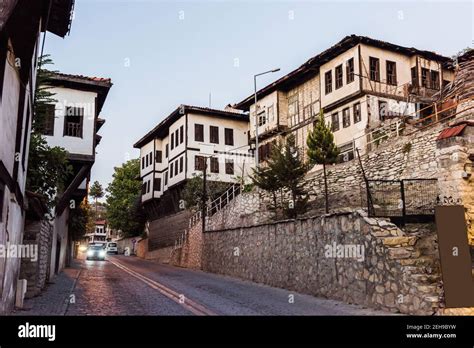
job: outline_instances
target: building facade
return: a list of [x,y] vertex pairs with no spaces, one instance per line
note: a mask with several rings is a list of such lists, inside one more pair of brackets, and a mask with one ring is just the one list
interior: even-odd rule
[[73,244],[68,231],[68,221],[74,209],[78,209],[82,201],[87,198],[91,169],[95,161],[96,147],[100,142],[101,138],[97,133],[106,121],[99,117],[112,84],[111,79],[58,73],[53,73],[48,82],[50,86],[49,91],[54,94],[55,104],[49,105],[44,128],[44,136],[49,146],[58,146],[64,148],[68,153],[68,161],[73,170],[67,181],[65,191],[59,193],[58,202],[54,214],[55,218],[53,236],[50,278],[66,266],[72,254]]
[[[186,105],[181,105],[133,146],[140,149],[140,177],[143,183],[142,190],[142,200],[148,215],[155,218],[161,215],[176,212],[183,209],[179,207],[180,191],[187,180],[197,175],[201,175],[206,161],[208,165],[208,180],[232,183],[248,176],[254,164],[253,155],[249,151],[248,139],[249,135],[248,116],[234,110],[219,110]],[[212,152],[212,155],[202,153],[204,147]],[[160,199],[164,204],[159,205]]]
[[108,226],[106,220],[96,220],[95,223],[94,231],[85,235],[88,239],[88,243],[106,243],[107,239],[108,230]]
[[[26,175],[28,167],[28,154],[32,119],[34,114],[33,105],[36,83],[37,59],[39,54],[41,32],[48,31],[62,37],[68,33],[71,21],[72,0],[47,1],[5,0],[0,5],[0,149],[0,245],[21,245],[23,239],[26,205]],[[3,280],[0,284],[0,314],[9,312],[14,304],[21,258],[7,257],[3,254],[0,258],[0,276]],[[50,17],[47,21],[48,7],[50,11]]]
[[363,153],[370,148],[373,132],[384,127],[396,127],[395,122],[401,118],[417,118],[433,111],[427,106],[434,101],[433,96],[439,93],[443,86],[453,80],[452,60],[432,52],[400,46],[366,37],[353,35],[345,38],[335,45],[309,60],[297,69],[257,92],[258,104],[256,109],[253,94],[233,107],[250,113],[250,126],[251,142],[255,141],[256,118],[258,116],[259,152],[262,162],[269,156],[272,142],[283,140],[289,133],[294,135],[296,144],[306,157],[306,142],[307,136],[322,108],[327,123],[331,124],[336,143],[341,151],[341,160],[354,159],[356,147]]

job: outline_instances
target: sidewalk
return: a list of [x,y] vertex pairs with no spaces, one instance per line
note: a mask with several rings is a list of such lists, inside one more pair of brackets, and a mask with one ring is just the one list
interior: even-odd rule
[[45,288],[38,296],[30,299],[25,299],[24,305],[24,309],[15,308],[11,315],[26,316],[42,316],[65,315],[68,307],[69,297],[73,290],[77,279],[81,271],[77,264],[73,263],[72,268],[66,268],[54,278],[54,283],[47,284]]

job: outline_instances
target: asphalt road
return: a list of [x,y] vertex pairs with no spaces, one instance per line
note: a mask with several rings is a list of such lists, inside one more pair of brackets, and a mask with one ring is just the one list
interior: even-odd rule
[[383,315],[388,313],[368,309],[331,300],[327,300],[224,276],[193,270],[174,267],[140,259],[136,257],[116,256],[108,256],[106,261],[80,261],[75,265],[81,268],[72,291],[73,299],[67,306],[66,315],[378,315]]

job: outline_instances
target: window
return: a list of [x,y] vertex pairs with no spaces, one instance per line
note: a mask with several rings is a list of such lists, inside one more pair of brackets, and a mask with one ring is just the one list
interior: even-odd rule
[[156,152],[156,156],[155,161],[158,163],[162,163],[162,151],[158,150]]
[[141,190],[142,195],[146,194],[146,190],[147,186],[146,182],[143,182]]
[[168,173],[167,170],[164,174],[164,179],[165,177],[164,184],[166,187],[168,184]]
[[378,58],[370,57],[369,56],[370,75],[370,80],[376,81],[380,81],[380,62]]
[[145,157],[146,156],[142,157],[142,169],[146,168],[145,167]]
[[179,160],[179,172],[182,173],[184,169],[183,170],[184,164],[184,159],[182,156]]
[[332,92],[332,71],[329,71],[325,73],[325,94],[328,94]]
[[431,88],[434,89],[439,89],[440,78],[439,77],[439,72],[437,71],[431,70]]
[[174,166],[175,170],[174,174],[175,176],[178,175],[178,169],[179,171],[178,165],[178,161],[175,161]]
[[299,95],[295,94],[288,98],[288,116],[290,127],[291,127],[299,123],[299,109],[298,96]]
[[178,128],[175,132],[175,147],[178,147],[179,143],[179,130]]
[[147,193],[151,192],[150,191],[150,189],[151,183],[149,179],[147,182]]
[[4,221],[3,220],[3,208],[4,202],[5,190],[5,186],[3,182],[0,182],[0,222]]
[[418,76],[417,69],[416,67],[412,67],[411,70],[411,82],[414,87],[418,86]]
[[184,142],[184,126],[182,126],[184,125],[180,126],[179,132],[180,140],[180,144]]
[[218,144],[219,142],[219,131],[218,133],[219,128],[215,126],[210,126],[210,143],[213,143]]
[[161,191],[161,178],[155,178],[154,181],[154,191]]
[[165,157],[168,158],[169,152],[169,146],[167,143],[165,146]]
[[45,116],[43,128],[43,135],[47,135],[52,136],[54,135],[55,112],[55,105],[51,104],[47,104],[43,107],[45,107]]
[[228,145],[233,146],[234,144],[234,136],[233,129],[227,128],[225,128],[225,145]]
[[422,68],[421,71],[421,83],[422,87],[424,87],[428,88],[429,86],[429,70],[425,68]]
[[175,132],[171,133],[171,150],[173,150],[174,146],[174,133]]
[[339,114],[337,112],[333,114],[332,115],[331,119],[332,117],[331,127],[333,132],[338,131],[340,126],[339,123]]
[[258,125],[259,127],[266,124],[266,117],[265,110],[264,110],[258,113]]
[[230,159],[226,159],[225,168],[225,173],[231,175],[235,174],[234,173],[234,161]]
[[173,168],[173,164],[175,163],[172,163],[174,162],[170,163],[170,171],[169,169],[170,176],[170,180],[173,176],[173,172],[174,174]]
[[205,166],[205,158],[202,156],[195,156],[195,170],[203,171]]
[[63,135],[65,136],[78,137],[82,138],[83,134],[83,128],[84,108],[66,107],[66,113],[64,123],[64,131]]
[[343,69],[342,65],[340,65],[335,68],[335,88],[338,89],[342,87],[343,83]]
[[396,67],[396,63],[391,61],[386,61],[386,64],[387,84],[392,85],[397,85],[397,78]]
[[268,116],[268,120],[269,122],[273,121],[274,117],[274,109],[273,105],[272,105],[268,107],[267,112]]
[[219,165],[218,158],[212,157],[211,158],[210,165],[210,169],[211,173],[219,173]]
[[345,108],[344,110],[343,108],[343,128],[345,128],[349,127],[351,123],[350,122],[350,112],[349,108]]
[[387,116],[388,116],[388,105],[386,101],[379,101],[379,119],[382,120]]
[[148,158],[149,160],[148,153],[145,157],[145,161],[146,165],[145,167],[148,167],[149,163]]
[[360,103],[356,103],[358,104],[354,104],[353,109],[354,124],[361,121],[361,107]]
[[195,124],[195,134],[194,138],[196,142],[203,142],[204,140],[204,126],[201,124]]
[[150,165],[153,164],[153,160],[152,156],[153,158],[153,153],[151,152],[148,154],[149,158],[149,163]]
[[355,59],[351,58],[347,61],[346,66],[346,83],[348,84],[354,81],[354,60]]
[[269,142],[259,147],[258,152],[259,150],[259,162],[261,162],[265,160],[270,157],[272,149],[273,144]]

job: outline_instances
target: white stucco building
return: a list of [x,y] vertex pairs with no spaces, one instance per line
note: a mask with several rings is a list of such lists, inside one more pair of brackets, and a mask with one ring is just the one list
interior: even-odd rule
[[[276,81],[259,90],[257,108],[259,143],[259,159],[263,161],[270,153],[271,143],[285,138],[289,134],[294,134],[296,143],[306,157],[306,139],[319,112],[323,108],[326,122],[332,125],[335,141],[344,156],[340,160],[349,160],[354,158],[354,149],[359,148],[362,154],[368,150],[368,134],[384,125],[397,119],[402,116],[413,118],[430,114],[430,108],[422,109],[433,102],[432,96],[440,91],[441,87],[453,80],[453,69],[451,59],[432,52],[397,45],[361,36],[352,35],[346,37],[335,45],[310,59],[298,68]],[[254,94],[233,106],[250,113],[250,129],[251,141],[255,143],[255,113]]]
[[72,244],[68,232],[68,221],[71,209],[79,208],[80,204],[87,196],[91,169],[95,161],[96,147],[102,138],[97,133],[106,121],[99,117],[112,84],[111,79],[58,73],[54,73],[48,83],[51,85],[50,92],[54,93],[55,105],[51,104],[45,121],[44,134],[49,146],[58,146],[64,148],[68,153],[69,164],[73,166],[73,173],[68,181],[65,191],[61,193],[55,211],[55,217],[51,263],[51,272],[50,277],[65,267],[71,254]]
[[[63,38],[69,30],[73,0],[58,0],[54,1],[38,0],[33,2],[28,0],[2,0],[0,6],[0,242],[1,246],[20,245],[23,241],[24,225],[27,206],[27,199],[25,190],[31,127],[33,115],[33,105],[36,83],[37,60],[39,52],[41,32],[49,31]],[[0,255],[0,314],[6,313],[13,309],[20,267],[20,258]],[[50,21],[46,22],[46,15],[50,8]]]
[[168,192],[167,196],[171,198],[171,203],[165,211],[170,212],[178,210],[179,192],[186,180],[202,173],[205,157],[201,152],[204,147],[212,150],[212,158],[208,158],[208,180],[226,182],[231,183],[248,176],[254,164],[253,154],[249,152],[248,138],[249,134],[248,116],[235,110],[219,110],[182,104],[133,146],[140,149],[140,176],[143,183],[142,196],[142,201],[146,208],[152,206]]

